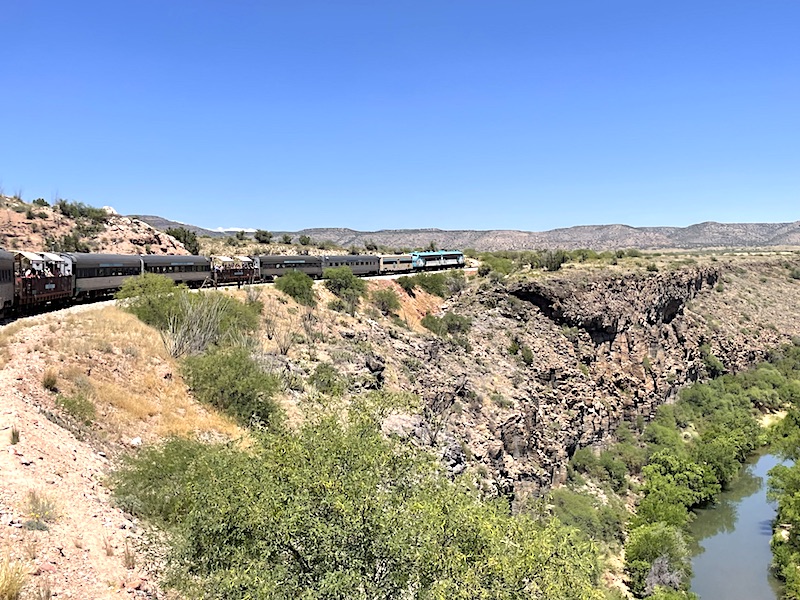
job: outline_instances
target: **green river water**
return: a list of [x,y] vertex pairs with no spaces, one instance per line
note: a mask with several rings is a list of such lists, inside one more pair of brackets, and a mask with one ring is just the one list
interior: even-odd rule
[[775,506],[766,500],[767,472],[781,461],[777,456],[766,454],[754,457],[744,465],[742,472],[730,489],[722,493],[714,506],[697,511],[698,515],[691,527],[691,533],[696,542],[692,564],[694,574],[691,589],[703,600],[776,600],[780,598],[781,583],[770,574],[771,553],[769,544],[772,532],[771,527],[775,514]]

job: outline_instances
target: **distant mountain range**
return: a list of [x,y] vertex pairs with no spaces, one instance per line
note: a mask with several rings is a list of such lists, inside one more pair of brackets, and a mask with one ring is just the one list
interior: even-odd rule
[[[587,248],[598,250],[611,250],[629,248],[649,249],[750,248],[784,246],[800,246],[800,221],[789,223],[728,223],[706,222],[685,227],[631,227],[624,224],[577,226],[540,232],[530,232],[514,230],[485,230],[396,229],[365,232],[342,228],[311,228],[295,232],[271,231],[277,236],[287,233],[295,237],[306,234],[316,241],[328,240],[343,247],[362,246],[369,241],[389,247],[421,247],[433,242],[440,248],[473,248],[480,251],[558,248],[568,249]],[[168,220],[158,216],[138,215],[137,218],[162,231],[172,227],[184,227],[202,236],[218,237],[231,234]]]

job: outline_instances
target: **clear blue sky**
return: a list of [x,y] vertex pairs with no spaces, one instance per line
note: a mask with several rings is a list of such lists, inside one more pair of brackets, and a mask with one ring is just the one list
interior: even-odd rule
[[154,214],[207,227],[238,226],[280,230],[333,225],[363,230],[418,227],[540,230],[581,224],[684,225],[702,221],[792,221],[800,219],[800,3],[796,0],[549,1],[461,0],[346,1],[150,0],[0,0],[0,180],[6,195],[21,190],[25,199],[63,197],[97,206],[110,205],[123,213]]

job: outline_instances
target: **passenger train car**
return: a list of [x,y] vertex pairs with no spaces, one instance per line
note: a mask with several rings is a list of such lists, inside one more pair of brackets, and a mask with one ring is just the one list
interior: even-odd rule
[[0,250],[0,317],[10,313],[68,304],[72,302],[111,296],[128,279],[148,272],[163,275],[178,283],[192,287],[213,286],[235,283],[239,285],[268,281],[292,271],[299,271],[320,279],[327,268],[348,267],[357,275],[365,276],[389,273],[464,267],[464,257],[460,251],[419,252],[395,255],[337,255],[315,256],[306,255],[284,256],[277,255],[247,256],[179,256],[33,252]]

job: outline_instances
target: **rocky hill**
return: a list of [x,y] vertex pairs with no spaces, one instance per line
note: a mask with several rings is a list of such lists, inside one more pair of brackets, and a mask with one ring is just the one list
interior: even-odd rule
[[41,201],[37,204],[29,204],[17,198],[0,196],[0,249],[42,251],[50,249],[57,251],[85,251],[130,254],[189,254],[181,242],[138,219],[122,216],[104,209],[95,209],[76,203],[67,203],[53,207]]
[[[632,248],[647,249],[668,249],[787,247],[800,246],[800,220],[792,223],[725,223],[707,222],[684,227],[633,227],[625,225],[600,225],[578,226],[541,232],[531,232],[515,230],[486,230],[397,229],[366,232],[343,228],[311,228],[294,232],[274,231],[277,237],[287,233],[295,238],[306,234],[316,241],[328,240],[341,247],[363,246],[368,242],[394,248],[426,247],[431,241],[441,248],[471,248],[481,251],[541,249],[549,248],[611,250]],[[163,231],[171,227],[185,227],[201,235],[220,238],[226,234],[172,221],[155,216],[141,216],[137,218]]]

